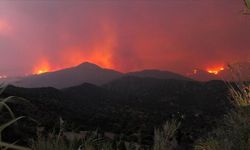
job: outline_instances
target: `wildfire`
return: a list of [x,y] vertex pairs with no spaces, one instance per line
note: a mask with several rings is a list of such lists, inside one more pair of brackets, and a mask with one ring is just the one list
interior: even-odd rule
[[37,74],[41,74],[45,73],[49,71],[48,69],[43,69],[45,70],[39,70],[38,69]]
[[92,52],[90,53],[85,53],[84,50],[80,49],[81,48],[71,47],[73,48],[66,49],[60,56],[61,64],[58,65],[54,64],[52,69],[55,70],[59,70],[65,68],[72,67],[80,64],[84,62],[90,62],[95,63],[95,64],[105,68],[113,68],[113,65],[111,59],[111,53],[112,53],[109,48],[99,48],[92,49]]
[[112,68],[116,67],[112,60],[113,58],[113,54],[117,45],[116,37],[116,33],[110,24],[109,21],[104,20],[102,25],[103,29],[103,35],[98,40],[94,41],[91,42],[91,44],[81,45],[70,45],[61,49],[60,53],[57,54],[57,60],[55,61],[49,59],[49,57],[43,56],[42,57],[38,62],[33,69],[33,74],[40,74],[48,72],[55,71],[71,67],[76,66],[84,62],[90,62],[95,63],[95,64],[105,68]]
[[66,68],[72,67],[80,64],[84,62],[91,62],[96,64],[102,67],[108,68],[112,68],[113,66],[113,64],[111,62],[111,54],[101,49],[99,49],[103,51],[98,51],[98,49],[94,50],[93,51],[93,52],[89,54],[85,54],[81,49],[73,48],[72,48],[62,53],[60,58],[61,62],[60,64],[53,64],[53,62],[50,62],[46,60],[48,59],[43,59],[39,61],[38,62],[33,69],[32,74],[36,74],[37,75],[42,74],[48,72],[60,70]]
[[51,71],[51,68],[48,62],[49,61],[44,60],[42,61],[38,64],[38,65],[34,67],[33,72],[33,74],[41,74]]
[[219,73],[220,72],[224,70],[224,67],[215,67],[213,68],[208,68],[207,71],[208,73],[218,75]]

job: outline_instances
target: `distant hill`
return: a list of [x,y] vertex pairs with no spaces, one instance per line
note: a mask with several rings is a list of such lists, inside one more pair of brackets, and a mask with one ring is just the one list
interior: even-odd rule
[[146,78],[144,77],[149,78],[164,79],[169,79],[184,80],[193,80],[189,78],[176,73],[171,72],[167,71],[153,70],[144,70],[142,71],[132,72],[125,74],[128,76],[141,77]]
[[222,71],[217,74],[217,75],[209,73],[201,69],[198,69],[193,73],[186,76],[175,73],[169,71],[153,70],[155,69],[149,70],[145,70],[133,72],[126,73],[122,73],[114,70],[102,68],[94,64],[86,62],[74,67],[52,72],[37,75],[33,75],[26,77],[12,78],[8,78],[0,80],[0,82],[6,82],[14,85],[20,87],[32,88],[45,87],[52,87],[60,89],[80,85],[84,83],[90,83],[96,85],[103,85],[120,78],[128,76],[142,78],[168,79],[188,81],[205,81],[216,80],[237,81],[239,80],[244,81],[250,81],[250,62],[235,63],[230,66],[233,68],[226,68]]
[[96,65],[91,63],[86,62],[74,67],[57,71],[53,72],[46,73],[38,75],[33,75],[20,80],[20,81],[13,83],[15,86],[26,87],[32,87],[30,88],[39,87],[52,87],[59,88],[59,89],[78,85],[84,83],[91,83],[97,85],[101,85],[105,83],[109,82],[122,76],[122,73],[113,70],[107,69],[102,68]]
[[132,72],[125,74],[118,72],[118,71],[102,68],[96,65],[91,63],[86,62],[74,67],[65,69],[53,72],[50,72],[38,75],[33,75],[26,77],[20,79],[20,80],[10,83],[16,86],[29,88],[48,87],[52,87],[60,89],[79,85],[85,83],[89,83],[97,85],[102,85],[125,76],[131,76],[145,78],[150,77],[148,78],[165,79],[187,80],[191,80],[191,79],[181,75],[167,71],[153,70],[145,70],[136,72]]
[[[132,97],[139,101],[146,102],[150,102],[152,107],[156,102],[165,103],[169,104],[172,100],[172,102],[177,103],[184,108],[192,107],[196,107],[192,109],[198,109],[200,106],[203,109],[215,109],[215,103],[216,106],[223,105],[226,97],[222,98],[227,88],[223,81],[214,81],[206,82],[190,81],[163,79],[148,78],[128,77],[124,77],[113,81],[103,86],[108,90],[119,93],[130,100],[132,100],[131,96]],[[155,109],[159,109],[158,105],[157,108]]]

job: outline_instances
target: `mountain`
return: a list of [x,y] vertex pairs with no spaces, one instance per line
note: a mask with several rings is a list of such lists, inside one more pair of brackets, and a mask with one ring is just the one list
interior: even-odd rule
[[194,105],[196,110],[199,106],[204,108],[202,109],[207,109],[211,106],[212,107],[216,106],[213,104],[219,105],[223,105],[224,102],[220,103],[227,97],[222,98],[226,93],[227,87],[223,81],[212,81],[206,82],[190,81],[167,79],[144,78],[132,77],[124,77],[113,81],[103,86],[114,93],[120,93],[124,98],[127,97],[131,102],[132,98],[131,97],[135,98],[140,101],[147,102],[151,102],[152,104],[151,106],[158,102],[162,103],[165,102],[169,105],[169,102],[174,101],[174,103],[179,102],[179,105],[183,105],[184,108],[193,107]]
[[76,86],[63,89],[62,90],[65,94],[65,96],[69,96],[70,97],[69,99],[75,98],[73,99],[75,99],[74,103],[79,100],[80,100],[79,103],[83,103],[82,99],[83,100],[86,102],[92,103],[96,100],[100,100],[100,98],[101,98],[105,99],[109,93],[110,92],[103,88],[92,84],[86,83]]
[[50,87],[59,88],[59,89],[78,85],[84,83],[91,83],[97,85],[101,85],[111,81],[118,78],[122,76],[122,73],[113,70],[107,69],[102,68],[96,65],[91,63],[86,62],[74,67],[57,71],[53,72],[50,72],[38,75],[32,75],[13,83],[16,86],[33,88],[36,87]]
[[65,69],[53,72],[43,73],[45,74],[33,75],[19,79],[21,80],[11,82],[11,85],[12,84],[19,87],[34,88],[43,87],[52,87],[60,89],[79,85],[85,83],[89,83],[97,85],[102,85],[110,82],[121,77],[127,76],[131,76],[143,78],[169,79],[184,80],[191,80],[191,79],[181,75],[167,71],[153,70],[146,70],[134,72],[132,72],[125,74],[118,72],[118,71],[102,68],[94,64],[87,62],[86,62],[74,67]]
[[125,74],[128,76],[140,77],[147,78],[165,79],[169,79],[184,80],[193,80],[189,78],[176,73],[171,72],[167,71],[153,70],[144,70],[142,71],[132,72]]
[[129,76],[133,77],[146,78],[165,79],[169,79],[189,81],[195,81],[193,80],[202,81],[218,80],[235,81],[239,81],[237,80],[246,81],[250,81],[250,62],[233,63],[230,68],[225,68],[225,70],[221,71],[216,75],[200,69],[196,69],[193,73],[188,75],[187,77],[179,74],[167,71],[155,70],[145,70],[133,72],[126,73],[124,74],[117,71],[108,69],[102,68],[94,64],[86,62],[74,67],[52,72],[37,75],[33,75],[26,77],[13,78],[8,78],[0,80],[0,82],[6,82],[19,87],[33,88],[42,87],[52,87],[60,89],[79,85],[85,83],[89,83],[97,85],[103,85],[108,83],[119,78]]

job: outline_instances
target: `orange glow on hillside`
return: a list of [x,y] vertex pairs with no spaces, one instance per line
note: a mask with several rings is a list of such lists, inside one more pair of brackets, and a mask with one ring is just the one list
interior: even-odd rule
[[48,72],[55,71],[67,68],[76,66],[84,62],[90,62],[100,66],[100,67],[107,68],[113,68],[114,66],[111,60],[111,53],[109,50],[105,50],[99,49],[102,51],[98,51],[98,48],[93,50],[91,53],[87,54],[88,53],[85,54],[81,49],[74,47],[73,47],[64,51],[60,56],[60,59],[59,57],[60,63],[58,64],[54,64],[45,60],[39,61],[32,71],[32,74],[42,74]]
[[62,64],[51,64],[47,61],[44,61],[44,60],[37,63],[32,72],[32,74],[42,74],[48,72],[55,71],[67,68],[76,66],[84,62],[90,62],[98,65],[105,68],[113,68],[113,64],[111,62],[111,56],[109,53],[105,53],[105,51],[94,51],[90,54],[83,55],[85,54],[80,50],[76,49],[72,49],[67,52],[63,53],[61,58],[62,60]]
[[208,73],[218,75],[219,73],[220,72],[224,70],[224,67],[222,66],[218,67],[216,67],[208,68],[207,71]]
[[92,51],[90,52],[85,52],[85,50],[78,47],[71,47],[67,48],[61,53],[59,57],[60,61],[60,64],[51,64],[52,66],[51,70],[55,71],[58,70],[71,67],[76,66],[84,62],[90,62],[100,66],[100,67],[107,68],[114,68],[113,61],[112,63],[112,58],[113,48],[108,46],[108,44],[104,43],[100,44],[98,44],[90,50]]
[[[109,21],[104,20],[102,25],[103,31],[103,33],[99,35],[99,39],[95,41],[91,41],[91,44],[87,45],[80,45],[82,44],[76,45],[70,45],[61,49],[61,52],[56,56],[57,60],[53,61],[54,59],[50,61],[49,57],[43,56],[41,60],[43,61],[38,61],[38,62],[33,69],[33,74],[41,74],[47,72],[55,71],[76,66],[84,62],[90,62],[104,68],[117,69],[116,66],[113,61],[113,55],[115,51],[115,47],[117,46],[116,35],[116,33],[112,27],[113,26],[109,24]],[[64,39],[65,35],[63,35]]]
[[35,74],[41,74],[51,71],[51,68],[48,62],[49,61],[44,60],[40,62],[39,62],[37,66],[35,66],[32,73]]

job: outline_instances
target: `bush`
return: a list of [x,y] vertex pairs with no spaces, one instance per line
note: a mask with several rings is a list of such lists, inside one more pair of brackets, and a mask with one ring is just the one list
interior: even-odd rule
[[[26,147],[19,146],[14,143],[11,144],[6,142],[2,141],[2,133],[5,129],[13,124],[16,124],[17,121],[23,118],[24,118],[24,116],[18,117],[16,118],[10,107],[9,107],[7,103],[10,102],[15,102],[17,98],[18,99],[20,99],[21,98],[10,96],[12,97],[3,98],[5,99],[0,98],[0,114],[4,108],[7,110],[11,117],[11,119],[5,123],[1,125],[0,126],[0,149],[2,150],[2,149],[6,150],[10,149],[19,150],[31,150],[28,148],[24,148]],[[0,96],[1,95],[6,87],[7,86],[3,87],[1,83],[0,88],[1,88],[0,92]]]
[[246,150],[250,149],[250,88],[249,84],[244,83],[240,83],[235,87],[231,86],[231,88],[230,92],[232,96],[233,99],[234,109],[225,116],[223,122],[221,123],[219,128],[214,131],[207,137],[207,138],[199,140],[195,147],[196,150]]
[[162,129],[155,129],[154,139],[154,143],[153,150],[171,150],[176,148],[177,146],[177,142],[175,138],[175,136],[176,132],[180,125],[181,124],[174,120],[170,122],[166,122]]

